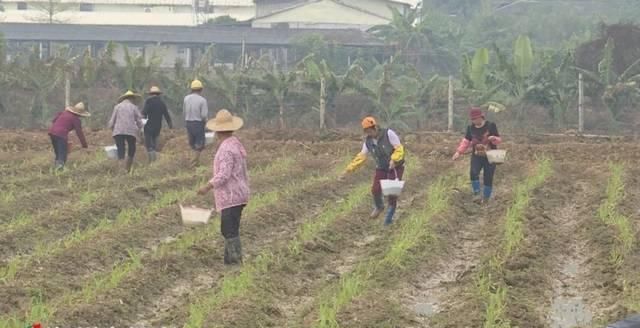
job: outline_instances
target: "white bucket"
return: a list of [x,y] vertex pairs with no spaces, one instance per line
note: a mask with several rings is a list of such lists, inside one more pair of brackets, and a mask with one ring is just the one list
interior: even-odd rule
[[398,180],[394,180],[382,179],[384,180],[380,180],[381,187],[383,195],[386,196],[395,196],[400,195],[404,186],[405,182],[406,181]]
[[203,209],[195,207],[184,207],[180,205],[182,221],[184,225],[192,225],[207,224],[212,214],[213,210],[207,209]]
[[214,141],[215,136],[215,132],[209,132],[205,133],[206,144],[208,145],[213,143]]
[[496,149],[492,150],[488,150],[486,153],[488,161],[493,164],[501,164],[505,162],[506,156],[506,150],[500,149]]
[[147,124],[148,120],[149,119],[143,119],[145,118],[141,119],[142,123],[143,126]]
[[116,159],[118,158],[117,151],[117,147],[114,145],[110,146],[103,147],[109,159]]

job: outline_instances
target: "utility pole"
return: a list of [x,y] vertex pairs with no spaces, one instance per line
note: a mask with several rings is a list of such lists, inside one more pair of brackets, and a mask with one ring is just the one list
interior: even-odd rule
[[581,136],[584,132],[584,92],[583,77],[582,73],[579,73],[578,82],[578,87],[579,91],[578,98],[578,132]]

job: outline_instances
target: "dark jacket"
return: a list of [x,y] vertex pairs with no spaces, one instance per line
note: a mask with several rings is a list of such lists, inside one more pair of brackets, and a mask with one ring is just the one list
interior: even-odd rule
[[[377,169],[389,170],[389,164],[392,155],[394,151],[394,147],[391,143],[389,137],[389,129],[380,129],[378,137],[376,141],[374,138],[366,137],[365,144],[368,150],[373,156],[376,162]],[[404,164],[404,159],[396,164],[400,166]]]
[[145,102],[142,115],[143,117],[149,119],[145,125],[145,131],[160,131],[162,126],[162,118],[164,117],[168,124],[169,128],[172,128],[172,121],[166,105],[160,96],[150,96]]

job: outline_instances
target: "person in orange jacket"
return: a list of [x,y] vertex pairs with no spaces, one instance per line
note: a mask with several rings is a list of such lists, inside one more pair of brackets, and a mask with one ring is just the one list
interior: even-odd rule
[[[370,216],[372,218],[377,218],[384,210],[384,203],[380,180],[387,179],[402,179],[405,162],[405,152],[399,137],[393,130],[386,128],[381,128],[377,123],[374,117],[368,116],[362,120],[362,127],[366,135],[366,137],[361,151],[352,161],[348,166],[343,176],[355,171],[365,163],[369,154],[372,154],[376,164],[376,168],[371,192],[374,200],[374,209]],[[388,203],[389,207],[386,214],[384,224],[389,226],[393,221],[393,217],[395,213],[397,205],[397,196],[388,196]]]

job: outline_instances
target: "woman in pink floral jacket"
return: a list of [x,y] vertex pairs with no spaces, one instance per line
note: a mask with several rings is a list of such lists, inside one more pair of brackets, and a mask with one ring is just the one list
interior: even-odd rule
[[225,264],[238,264],[242,262],[242,253],[239,232],[241,214],[249,199],[250,194],[246,160],[246,151],[242,144],[237,137],[233,136],[233,132],[241,128],[243,124],[243,119],[234,116],[227,110],[223,109],[219,111],[214,119],[210,120],[207,124],[208,129],[216,132],[216,137],[218,141],[218,147],[213,164],[213,177],[208,184],[199,190],[199,194],[204,195],[213,189],[214,193],[216,210],[221,214],[221,231],[225,241],[225,249],[224,260]]

